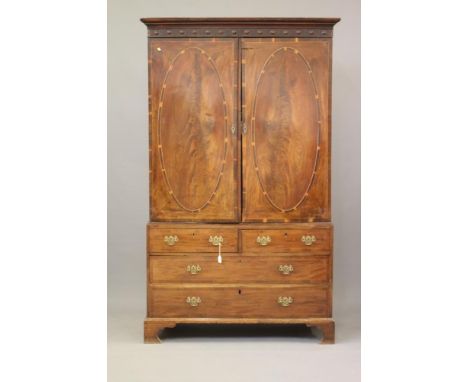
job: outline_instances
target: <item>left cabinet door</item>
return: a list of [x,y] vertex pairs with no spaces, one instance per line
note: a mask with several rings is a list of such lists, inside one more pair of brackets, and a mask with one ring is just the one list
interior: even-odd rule
[[239,221],[240,186],[240,176],[237,120],[238,84],[237,39],[198,39],[149,39],[149,99],[150,121],[150,198],[152,221],[183,221],[234,222]]

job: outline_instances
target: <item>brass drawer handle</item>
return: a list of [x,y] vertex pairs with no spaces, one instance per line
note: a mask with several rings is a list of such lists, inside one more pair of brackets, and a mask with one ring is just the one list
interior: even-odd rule
[[286,264],[284,265],[279,265],[278,269],[282,274],[287,275],[293,272],[294,270],[293,266],[291,264],[287,265]]
[[202,302],[200,297],[196,296],[188,296],[186,299],[186,301],[190,306],[195,307],[197,306]]
[[257,237],[256,241],[259,245],[264,246],[268,245],[271,241],[271,240],[270,236],[266,235],[268,236],[257,236]]
[[313,244],[317,240],[315,236],[313,235],[305,235],[307,236],[302,236],[301,240],[305,245],[309,246]]
[[193,264],[191,265],[187,265],[187,269],[186,267],[187,272],[188,272],[193,275],[197,274],[197,273],[201,272],[202,269],[200,265],[196,264],[197,265]]
[[179,241],[179,239],[177,235],[171,235],[167,236],[164,236],[164,241],[167,245],[171,246],[175,245],[175,243]]
[[218,246],[223,243],[223,236],[210,236],[209,239],[209,243],[212,243],[213,246]]
[[291,304],[292,304],[294,300],[293,299],[291,296],[279,296],[277,301],[279,305],[284,306],[282,307],[287,307]]

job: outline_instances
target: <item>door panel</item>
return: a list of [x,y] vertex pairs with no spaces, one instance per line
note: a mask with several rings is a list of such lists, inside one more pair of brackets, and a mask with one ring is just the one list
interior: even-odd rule
[[243,141],[243,221],[330,221],[329,156],[329,84],[330,42],[326,40],[288,39],[242,39],[242,102],[243,118],[246,130]]
[[151,148],[151,217],[153,221],[238,221],[239,211],[238,153],[237,110],[237,44],[235,39],[166,40],[149,40],[150,60]]

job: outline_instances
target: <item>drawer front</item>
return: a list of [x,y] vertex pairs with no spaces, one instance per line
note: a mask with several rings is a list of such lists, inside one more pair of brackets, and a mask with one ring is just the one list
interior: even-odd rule
[[276,253],[280,252],[287,253],[302,253],[325,254],[330,254],[332,247],[332,234],[331,227],[325,228],[301,229],[287,229],[241,230],[242,244],[242,249],[245,252],[258,253]]
[[327,283],[330,279],[330,256],[292,256],[282,255],[260,256],[248,256],[230,255],[224,256],[221,264],[217,263],[217,254],[205,254],[205,255],[157,256],[150,256],[149,263],[149,283],[156,283],[174,282],[183,283],[206,283],[211,282],[215,283],[244,282],[301,283]]
[[182,317],[219,318],[224,317],[247,318],[293,318],[326,317],[330,316],[331,310],[328,302],[330,291],[327,287],[315,286],[291,286],[267,284],[263,286],[232,286],[228,287],[220,286],[207,287],[179,286],[180,287],[152,286],[149,290],[149,317]]
[[222,240],[221,248],[222,252],[238,252],[238,231],[234,228],[223,228],[222,226],[214,228],[159,228],[148,226],[148,235],[147,239],[148,251],[152,253],[193,252],[218,252],[218,240]]

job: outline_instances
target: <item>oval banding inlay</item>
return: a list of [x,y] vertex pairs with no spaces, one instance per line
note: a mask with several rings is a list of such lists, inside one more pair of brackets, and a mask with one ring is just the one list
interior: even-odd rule
[[309,191],[314,181],[319,157],[320,131],[320,109],[318,93],[311,66],[302,53],[295,48],[286,46],[276,49],[266,60],[261,69],[257,82],[253,100],[251,126],[251,136],[255,173],[261,187],[262,193],[274,208],[282,212],[294,211],[309,195]]
[[[211,204],[222,179],[227,155],[228,131],[228,115],[225,95],[220,76],[212,58],[203,49],[196,47],[188,47],[178,52],[170,63],[164,78],[160,94],[160,106],[158,110],[157,129],[158,149],[162,174],[169,193],[179,207],[187,211],[196,213]],[[171,161],[165,162],[165,149],[170,155]]]

